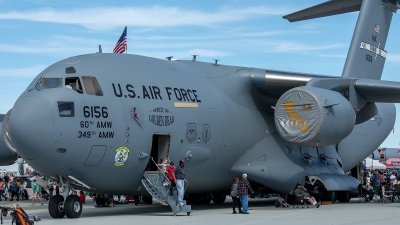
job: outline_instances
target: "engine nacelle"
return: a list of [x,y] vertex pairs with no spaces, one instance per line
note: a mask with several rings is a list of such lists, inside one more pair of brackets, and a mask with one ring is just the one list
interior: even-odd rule
[[356,116],[353,108],[350,102],[339,93],[334,91],[313,87],[306,86],[294,88],[288,91],[281,96],[276,105],[275,112],[275,123],[278,131],[282,138],[288,142],[301,146],[315,147],[318,146],[320,147],[338,143],[350,134],[355,125]]

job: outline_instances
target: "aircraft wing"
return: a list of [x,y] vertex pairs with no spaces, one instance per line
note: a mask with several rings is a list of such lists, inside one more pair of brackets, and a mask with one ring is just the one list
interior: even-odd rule
[[321,4],[311,7],[305,9],[285,16],[283,18],[288,20],[292,22],[317,18],[346,13],[352,12],[359,11],[361,7],[362,0],[330,0],[332,1],[325,2]]
[[358,93],[362,96],[369,102],[377,102],[396,103],[400,102],[400,82],[387,81],[377,80],[363,79],[355,81],[354,86]]
[[251,80],[253,85],[262,92],[267,95],[274,97],[279,98],[287,91],[295,87],[301,86],[305,86],[310,80],[317,78],[341,78],[339,77],[325,75],[321,75],[300,73],[280,71],[269,70],[265,70],[265,74],[255,74],[251,76]]

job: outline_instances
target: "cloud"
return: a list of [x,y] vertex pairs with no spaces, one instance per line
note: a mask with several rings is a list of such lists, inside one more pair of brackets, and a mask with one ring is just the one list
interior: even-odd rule
[[312,45],[295,42],[267,42],[266,45],[269,45],[273,47],[271,50],[273,52],[279,52],[284,53],[288,52],[289,53],[295,52],[306,53],[312,51],[317,51],[335,49],[345,47],[343,46],[347,46],[343,44],[337,44],[317,45]]
[[28,68],[0,68],[0,77],[14,78],[18,77],[23,78],[32,78],[36,76],[46,68],[48,66],[42,65],[38,65]]
[[284,7],[280,8],[263,6],[258,7],[236,8],[223,8],[215,12],[204,12],[200,10],[187,10],[174,7],[152,6],[147,7],[102,7],[82,9],[62,10],[58,10],[51,8],[45,8],[32,11],[25,11],[21,12],[15,11],[0,13],[0,19],[26,20],[30,21],[80,25],[92,29],[110,29],[127,25],[130,26],[155,27],[189,26],[189,25],[202,26],[213,26],[224,23],[239,21],[259,16],[278,15],[282,15],[290,12],[290,9]]
[[347,57],[347,55],[332,54],[322,54],[318,56],[324,57],[328,57],[339,58],[346,59]]
[[400,63],[400,53],[395,54],[397,53],[391,54],[390,52],[387,56],[387,62],[394,63]]
[[22,44],[0,44],[0,52],[26,53],[29,54],[77,54],[94,53],[98,51],[97,44],[108,45],[113,45],[116,43],[109,41],[105,40],[85,38],[59,35],[54,35],[47,39],[33,40],[28,40]]

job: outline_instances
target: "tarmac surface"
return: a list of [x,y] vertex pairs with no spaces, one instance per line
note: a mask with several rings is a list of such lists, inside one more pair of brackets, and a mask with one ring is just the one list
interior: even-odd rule
[[[42,221],[34,223],[39,225],[60,224],[88,225],[133,224],[172,224],[176,225],[199,224],[213,225],[234,224],[266,224],[293,225],[293,223],[300,224],[314,225],[327,224],[337,225],[352,224],[366,224],[396,223],[399,221],[400,203],[384,203],[380,202],[368,203],[362,203],[355,199],[348,203],[342,203],[331,205],[321,205],[318,209],[312,206],[309,208],[292,208],[278,209],[274,207],[274,201],[266,199],[249,199],[249,214],[232,214],[231,201],[229,197],[223,205],[218,205],[211,203],[207,205],[196,206],[192,206],[193,211],[189,217],[184,212],[173,217],[171,209],[167,206],[160,206],[154,200],[152,205],[134,205],[133,203],[116,205],[115,207],[99,208],[94,208],[94,203],[90,198],[86,198],[87,203],[83,205],[83,211],[81,217],[77,219],[69,219],[66,217],[62,219],[55,219],[51,218],[48,212],[48,201],[43,207],[38,204],[34,206],[29,206],[32,200],[14,201],[1,201],[0,205],[10,206],[14,203],[19,204],[31,218],[33,214],[38,214]],[[12,224],[9,214],[4,220],[4,224]]]

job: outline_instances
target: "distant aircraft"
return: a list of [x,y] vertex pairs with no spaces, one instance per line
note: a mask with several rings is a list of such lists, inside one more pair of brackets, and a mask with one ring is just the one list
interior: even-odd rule
[[383,161],[388,159],[391,158],[400,158],[400,148],[385,148],[383,149],[378,149],[373,152],[369,157],[373,159],[379,160]]
[[385,139],[394,126],[396,111],[393,103],[400,102],[400,82],[380,81],[386,57],[385,45],[393,13],[399,8],[395,0],[332,0],[283,17],[291,22],[351,12],[361,10],[341,78],[226,65],[188,60],[170,61],[135,55],[98,53],[71,57],[53,64],[38,75],[18,99],[3,121],[10,137],[9,141],[30,166],[63,184],[63,196],[53,196],[49,204],[49,213],[54,218],[75,218],[81,215],[82,208],[79,198],[68,193],[71,188],[111,194],[151,195],[163,204],[169,204],[174,212],[183,211],[190,213],[190,208],[176,206],[175,195],[170,197],[161,184],[163,174],[155,171],[154,163],[165,157],[177,163],[181,158],[186,160],[187,188],[188,200],[201,204],[209,203],[211,199],[216,203],[223,203],[230,190],[232,179],[246,173],[256,192],[267,190],[288,194],[297,182],[304,183],[308,188],[321,193],[323,199],[331,199],[336,193],[340,201],[349,202],[352,190],[357,190],[358,180],[345,174],[374,151]]

